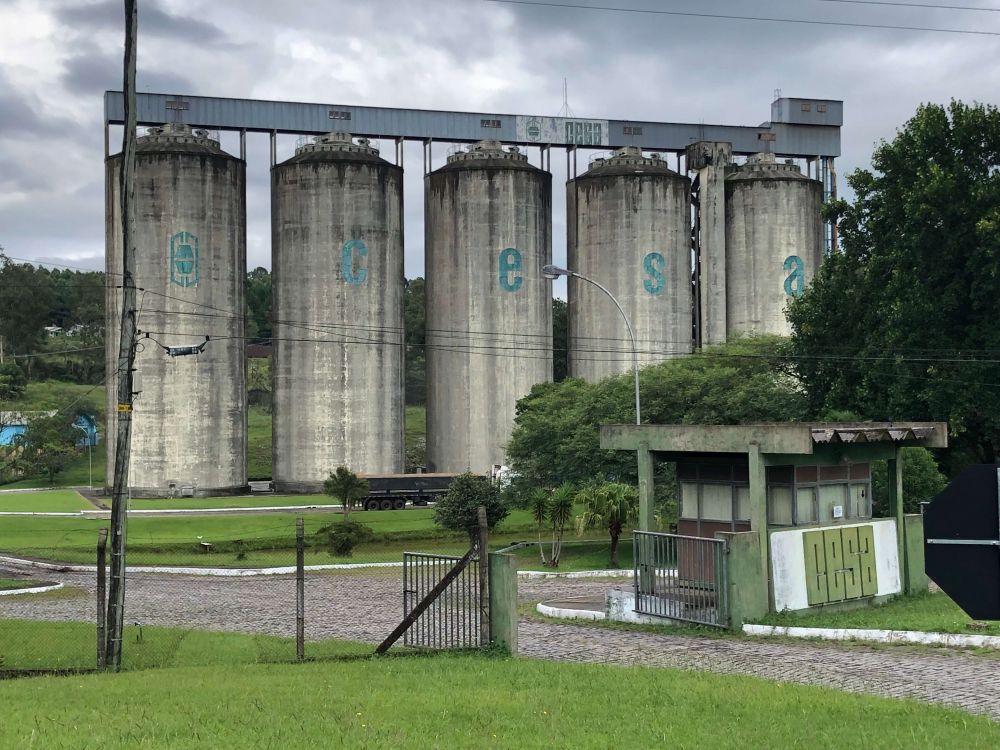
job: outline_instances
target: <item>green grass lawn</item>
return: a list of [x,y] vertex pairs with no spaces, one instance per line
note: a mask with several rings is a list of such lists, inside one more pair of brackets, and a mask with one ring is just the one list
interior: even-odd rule
[[254,660],[259,646],[248,636],[187,635],[173,658],[178,665],[197,657],[216,656],[212,666],[174,667],[156,673],[130,672],[0,681],[0,704],[5,708],[0,726],[0,746],[54,750],[88,748],[248,748],[303,747],[344,748],[609,748],[613,747],[730,748],[904,748],[927,747],[996,748],[1000,743],[1000,725],[955,709],[840,692],[829,688],[767,682],[756,678],[650,668],[570,664],[463,654],[287,664],[232,665],[234,651]]
[[89,412],[103,414],[106,408],[105,399],[105,388],[104,384],[94,385],[87,385],[51,380],[28,383],[24,395],[15,402],[5,402],[4,409],[10,408],[20,411],[40,411],[59,410],[67,407],[71,404]]
[[[596,570],[611,569],[610,560],[610,538],[606,535],[597,535],[597,537],[582,542],[574,538],[564,542],[558,568],[543,565],[537,544],[516,550],[512,553],[517,557],[519,569],[552,572],[567,572],[585,570]],[[618,553],[620,569],[632,570],[632,539],[628,538],[620,542]],[[550,557],[551,545],[544,544],[546,559]]]
[[252,480],[263,480],[272,478],[272,417],[270,412],[259,406],[250,406],[248,412],[248,457],[247,466],[248,478]]
[[71,512],[88,509],[93,510],[94,506],[74,490],[52,490],[34,492],[0,493],[0,512]]
[[[123,669],[161,668],[182,665],[236,665],[275,662],[290,662],[295,660],[295,639],[256,634],[224,633],[179,628],[145,627],[140,628],[128,622],[124,631]],[[80,622],[48,622],[13,619],[0,619],[0,670],[43,670],[90,669],[96,665],[96,624]],[[312,659],[368,654],[374,649],[371,645],[342,641],[329,640],[307,643],[306,654]]]
[[764,624],[805,627],[883,629],[972,634],[1000,635],[1000,622],[991,622],[985,630],[970,630],[966,627],[972,620],[944,593],[927,593],[913,596],[900,596],[881,605],[840,612],[816,611],[801,614],[789,613],[778,613],[769,615],[759,621]]
[[[242,508],[289,506],[330,505],[338,505],[339,501],[328,496],[311,494],[313,495],[261,495],[208,498],[139,499],[131,499],[130,508],[138,510],[193,509]],[[106,499],[104,503],[110,506],[110,499]]]
[[39,585],[38,581],[34,580],[4,578],[0,577],[0,591],[9,590],[13,590],[25,588],[30,588]]
[[[294,565],[294,532],[296,515],[291,513],[153,517],[134,516],[129,519],[128,530],[129,563],[136,565],[188,565],[234,567]],[[398,511],[355,511],[351,517],[369,526],[377,536],[376,542],[359,546],[350,558],[331,556],[323,547],[307,549],[307,564],[347,562],[399,561],[404,550],[460,553],[468,546],[463,536],[441,531],[433,524],[431,508]],[[0,525],[0,551],[67,562],[90,563],[94,561],[98,529],[108,527],[108,518],[5,517]],[[514,511],[493,534],[493,546],[497,548],[526,537],[531,522],[526,511]],[[307,539],[323,526],[341,521],[339,512],[303,514]],[[200,542],[213,544],[212,553],[200,552]],[[245,557],[237,558],[241,548]]]

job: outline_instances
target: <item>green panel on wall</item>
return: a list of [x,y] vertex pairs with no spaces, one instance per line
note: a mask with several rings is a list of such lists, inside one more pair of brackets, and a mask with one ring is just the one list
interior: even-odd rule
[[842,570],[844,566],[844,559],[841,533],[841,529],[828,529],[823,531],[823,537],[826,555],[826,561],[828,598],[829,602],[840,601],[845,598],[845,590]]
[[876,596],[878,588],[873,526],[867,525],[858,527],[858,541],[859,563],[861,580],[862,596]]
[[823,533],[822,531],[808,531],[803,534],[807,599],[809,606],[825,603],[829,600],[827,581],[827,573],[826,554]]
[[858,527],[848,527],[841,529],[844,563],[841,573],[845,591],[845,598],[850,599],[862,597],[861,568],[860,561]]

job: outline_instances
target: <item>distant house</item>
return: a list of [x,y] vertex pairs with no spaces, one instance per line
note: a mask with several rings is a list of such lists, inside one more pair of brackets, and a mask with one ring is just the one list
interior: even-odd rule
[[[30,418],[38,416],[54,416],[57,411],[39,412],[0,412],[0,447],[13,445],[17,436],[25,434]],[[90,415],[79,415],[74,422],[74,426],[82,432],[76,443],[77,447],[95,446],[99,444],[100,438],[96,418]]]
[[52,325],[50,326],[45,326],[44,329],[48,337],[56,337],[65,335],[65,332],[63,328],[59,326]]

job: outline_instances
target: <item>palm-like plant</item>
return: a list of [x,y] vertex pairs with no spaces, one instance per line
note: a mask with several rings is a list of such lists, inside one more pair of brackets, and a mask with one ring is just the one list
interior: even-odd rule
[[561,547],[566,525],[571,518],[577,493],[570,483],[565,483],[553,491],[548,503],[548,519],[551,525],[553,537],[551,555],[551,561],[552,567],[558,567],[561,554]]
[[536,523],[538,538],[538,546],[542,564],[543,566],[548,565],[542,540],[542,529],[549,516],[549,494],[547,490],[543,488],[538,488],[533,491],[529,497],[529,508]]
[[349,521],[349,514],[355,502],[364,499],[369,493],[369,485],[367,481],[361,478],[345,466],[339,466],[324,482],[324,493],[338,499],[342,505],[345,522]]
[[611,536],[610,565],[614,568],[619,567],[618,554],[619,539],[626,524],[634,523],[638,516],[638,490],[632,486],[619,483],[607,483],[588,486],[579,492],[576,499],[585,504],[585,512],[576,519],[577,533],[582,534],[586,529],[606,528]]

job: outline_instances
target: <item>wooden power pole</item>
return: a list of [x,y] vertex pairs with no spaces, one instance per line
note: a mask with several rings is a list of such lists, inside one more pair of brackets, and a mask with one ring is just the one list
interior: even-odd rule
[[136,334],[135,239],[135,195],[136,125],[135,98],[137,23],[137,0],[124,0],[125,16],[124,93],[124,117],[123,150],[119,179],[122,229],[122,303],[118,363],[116,372],[117,398],[117,428],[111,518],[111,563],[108,599],[106,665],[117,672],[121,666],[121,650],[124,621],[125,552],[133,397],[133,376]]

